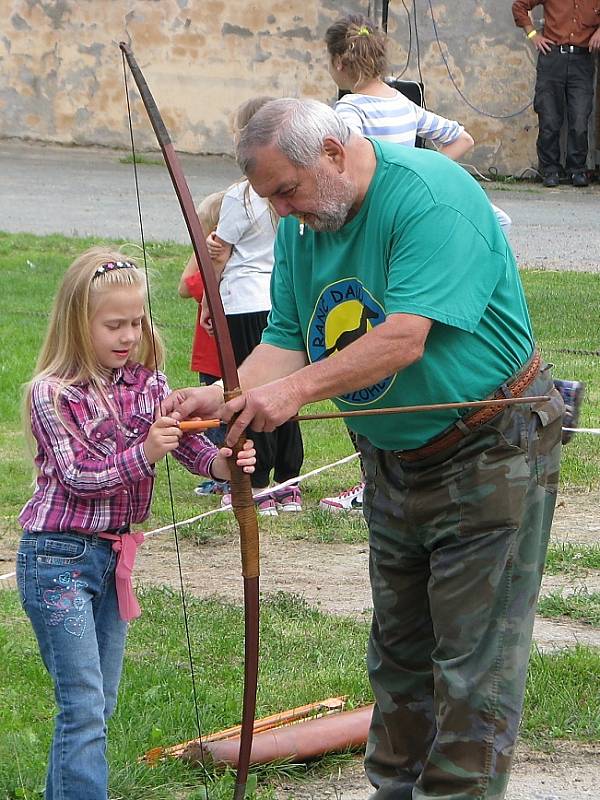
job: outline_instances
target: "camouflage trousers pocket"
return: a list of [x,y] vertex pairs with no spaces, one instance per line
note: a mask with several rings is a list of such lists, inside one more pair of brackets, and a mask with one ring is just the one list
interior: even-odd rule
[[550,492],[555,494],[558,489],[562,426],[564,410],[564,401],[558,389],[552,389],[549,393],[550,400],[531,405],[532,410],[530,428],[528,433],[529,449],[529,458],[534,466],[538,485]]
[[459,506],[459,519],[458,532],[460,536],[475,536],[501,530],[513,531],[520,526],[524,511],[525,500],[530,479],[530,468],[526,452],[522,447],[508,443],[498,435],[488,446],[471,459],[465,462],[457,482],[457,495]]

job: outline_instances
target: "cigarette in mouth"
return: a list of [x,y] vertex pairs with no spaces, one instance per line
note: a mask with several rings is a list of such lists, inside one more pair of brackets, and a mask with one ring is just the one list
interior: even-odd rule
[[302,217],[299,217],[299,235],[302,236],[304,235],[304,231],[305,225],[304,216],[300,216]]

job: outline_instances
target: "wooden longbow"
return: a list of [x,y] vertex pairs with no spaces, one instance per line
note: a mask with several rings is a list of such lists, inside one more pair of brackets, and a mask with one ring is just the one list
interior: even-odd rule
[[[257,690],[259,625],[259,537],[257,517],[249,476],[236,465],[237,454],[244,444],[246,436],[242,436],[233,449],[233,454],[230,459],[232,504],[240,531],[243,582],[244,586],[245,640],[244,687],[239,759],[233,800],[244,800],[252,743]],[[198,218],[190,191],[178,158],[158,108],[140,68],[128,44],[121,41],[119,46],[126,60],[141,97],[165,160],[182,212],[205,289],[205,293],[212,319],[224,388],[225,400],[229,400],[241,393],[232,344],[213,267],[206,245],[205,236]]]

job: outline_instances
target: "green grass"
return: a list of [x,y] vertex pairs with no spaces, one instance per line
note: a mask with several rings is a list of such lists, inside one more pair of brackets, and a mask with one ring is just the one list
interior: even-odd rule
[[[119,706],[111,725],[110,752],[113,798],[202,800],[199,773],[179,763],[162,764],[153,770],[137,763],[137,757],[152,746],[177,742],[196,735],[179,599],[169,591],[150,590],[141,594],[145,615],[131,627]],[[0,533],[17,534],[17,511],[29,496],[31,471],[20,432],[19,403],[21,385],[30,377],[44,332],[52,295],[65,268],[78,253],[98,240],[0,234],[0,268],[4,289],[0,301],[0,418]],[[363,657],[367,632],[363,623],[329,617],[306,607],[300,600],[282,595],[266,603],[263,618],[259,715],[334,694],[349,693],[353,705],[369,700]],[[0,690],[0,798],[32,798],[42,784],[53,713],[51,690],[27,621],[12,591],[0,591],[0,653],[4,673],[10,676]],[[598,349],[595,316],[598,275],[525,271],[523,277],[538,338],[558,377],[584,379],[589,387],[580,425],[597,427],[600,416],[600,359],[562,354],[561,349]],[[558,738],[600,740],[597,676],[600,671],[599,651],[579,648],[554,655],[535,654],[531,665],[523,729],[526,738],[536,742]],[[232,606],[188,599],[204,731],[218,729],[239,721],[242,659],[240,611]],[[173,386],[194,384],[196,376],[189,371],[189,355],[196,309],[193,301],[180,301],[176,287],[190,248],[170,243],[149,244],[148,257],[153,273],[153,314],[163,325],[168,353],[167,373]],[[366,540],[366,529],[360,517],[332,517],[317,509],[318,499],[356,481],[358,467],[353,463],[304,483],[305,513],[261,521],[262,529],[291,538],[354,543]],[[584,491],[600,487],[600,458],[596,439],[580,436],[564,450],[562,485]],[[305,424],[306,471],[352,452],[340,420]],[[198,498],[191,492],[197,480],[174,463],[172,474],[177,519],[182,519],[219,504],[217,497]],[[550,571],[576,573],[579,569],[598,569],[598,549],[566,546],[549,550]],[[202,541],[237,534],[232,514],[221,514],[186,532]],[[163,464],[159,466],[153,511],[146,529],[170,522],[170,510]],[[231,796],[231,775],[212,785],[210,797]],[[268,786],[258,795],[265,800],[272,795]],[[126,251],[138,256],[135,245]]]
[[600,545],[593,545],[589,546],[566,543],[550,544],[547,555],[545,573],[553,575],[562,574],[577,576],[585,575],[590,570],[600,570]]
[[[118,706],[110,726],[109,743],[113,796],[130,799],[188,797],[176,792],[200,784],[198,771],[178,762],[163,764],[151,769],[136,762],[149,748],[186,741],[198,735],[179,596],[171,591],[154,589],[138,592],[144,615],[131,626]],[[262,602],[260,677],[257,717],[331,696],[349,694],[351,707],[371,701],[364,663],[366,625],[347,618],[327,616],[309,608],[301,599],[282,594]],[[0,691],[0,798],[4,800],[22,780],[29,789],[42,785],[54,709],[50,680],[44,671],[28,621],[20,609],[15,591],[1,591],[0,596],[0,653],[4,673],[11,676]],[[239,723],[243,676],[243,610],[220,602],[188,598],[188,612],[197,680],[197,696],[203,734]]]
[[560,592],[553,592],[541,598],[538,605],[538,613],[543,616],[552,618],[557,617],[564,617],[596,627],[600,626],[600,593],[590,592],[582,590],[574,593],[564,594]]
[[119,158],[119,163],[124,164],[134,164],[132,163],[155,166],[164,166],[165,163],[163,158],[153,157],[138,153],[136,153],[135,157],[131,154]]
[[525,710],[521,726],[521,736],[538,747],[551,744],[552,740],[569,739],[588,741],[597,741],[600,734],[600,683],[598,679],[600,667],[600,651],[580,646],[546,655],[534,649],[531,659],[525,698]]
[[[0,301],[0,346],[3,356],[0,366],[0,417],[4,421],[0,435],[0,535],[5,531],[17,532],[16,515],[29,493],[31,472],[20,431],[19,410],[21,386],[32,374],[38,349],[43,337],[52,297],[65,268],[77,254],[99,240],[0,233],[0,268],[4,289]],[[584,427],[597,426],[600,418],[600,358],[562,354],[561,349],[597,349],[596,301],[600,279],[596,274],[523,271],[523,278],[538,338],[547,358],[556,364],[555,375],[568,379],[583,379],[588,387],[580,424]],[[167,347],[167,371],[172,387],[194,384],[197,376],[189,371],[189,356],[196,311],[194,302],[179,299],[176,287],[190,248],[166,242],[148,244],[148,260],[152,273],[153,316],[162,325]],[[318,476],[303,484],[304,502],[308,514],[281,516],[263,526],[285,537],[311,538],[317,541],[365,541],[367,531],[360,517],[334,519],[318,511],[318,499],[355,483],[359,473],[355,462]],[[584,490],[600,488],[600,448],[597,437],[577,436],[563,451],[562,486]],[[304,469],[308,471],[353,452],[341,420],[306,423],[303,428],[306,455]],[[198,498],[192,492],[197,480],[174,463],[172,471],[177,519],[189,518],[218,504],[216,497]],[[163,464],[159,465],[152,515],[147,530],[170,521],[170,508]],[[228,535],[236,530],[230,515],[213,516],[199,532],[200,537]],[[126,252],[139,257],[137,245],[127,245]],[[329,408],[331,404],[321,403],[318,408]]]
[[[177,762],[162,763],[151,769],[137,759],[152,747],[177,743],[198,736],[179,596],[166,589],[148,589],[138,593],[145,613],[131,626],[117,711],[110,724],[111,797],[132,800],[200,799],[201,771]],[[362,622],[321,613],[294,596],[280,594],[262,603],[260,673],[257,716],[261,716],[334,695],[347,694],[351,708],[371,701],[364,662],[368,626]],[[0,798],[31,797],[42,784],[54,712],[51,685],[40,660],[35,641],[14,591],[0,591],[0,655],[4,674],[10,676],[0,691]],[[600,651],[579,647],[571,651],[543,655],[534,651],[530,669],[522,733],[531,743],[547,743],[557,739],[600,741],[599,685]],[[188,598],[188,608],[202,732],[207,733],[239,723],[243,669],[242,610],[231,605]],[[211,797],[231,796],[230,778],[210,773]],[[282,768],[271,767],[259,770],[259,798],[270,798],[269,775],[282,773]],[[20,787],[26,794],[14,794]]]

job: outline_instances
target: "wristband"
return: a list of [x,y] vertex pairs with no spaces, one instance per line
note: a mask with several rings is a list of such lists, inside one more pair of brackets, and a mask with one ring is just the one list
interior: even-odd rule
[[534,29],[533,30],[526,34],[526,35],[528,39],[532,39],[536,34],[537,36],[537,31],[538,30]]

